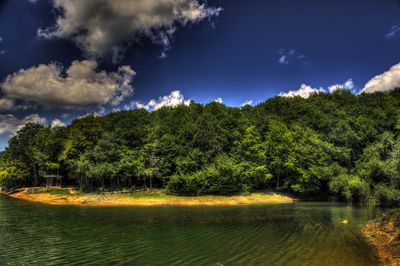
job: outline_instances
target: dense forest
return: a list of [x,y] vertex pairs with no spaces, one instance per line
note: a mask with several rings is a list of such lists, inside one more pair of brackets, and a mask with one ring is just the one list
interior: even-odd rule
[[0,186],[8,191],[19,187],[43,185],[48,178],[62,177],[63,185],[76,185],[83,191],[91,191],[106,188],[140,187],[147,188],[165,188],[167,193],[181,195],[229,194],[246,193],[261,189],[275,190],[307,197],[331,198],[349,201],[365,202],[374,199],[381,205],[393,206],[400,205],[400,89],[387,92],[355,95],[346,90],[339,89],[330,94],[316,93],[306,99],[299,97],[275,97],[253,107],[248,105],[240,108],[228,107],[220,103],[212,102],[205,105],[193,102],[189,105],[162,108],[151,112],[141,109],[117,112],[101,117],[90,115],[76,120],[66,127],[43,126],[38,124],[28,124],[9,140],[8,147],[0,154]]

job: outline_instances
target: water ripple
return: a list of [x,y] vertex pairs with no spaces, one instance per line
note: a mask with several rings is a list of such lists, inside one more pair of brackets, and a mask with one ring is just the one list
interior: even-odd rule
[[[195,208],[97,208],[48,206],[17,201],[0,196],[0,265],[167,265],[238,265],[378,265],[373,252],[359,232],[359,225],[375,215],[370,209],[326,204],[301,204],[274,206]],[[339,223],[344,218],[349,219],[352,224],[345,226]]]

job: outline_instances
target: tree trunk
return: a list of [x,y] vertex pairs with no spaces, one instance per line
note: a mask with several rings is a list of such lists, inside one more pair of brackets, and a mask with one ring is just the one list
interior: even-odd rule
[[279,188],[279,184],[280,178],[278,175],[277,180],[277,184],[276,188],[278,191]]
[[33,168],[34,182],[34,186],[35,188],[38,184],[38,179],[36,166],[37,165],[33,164]]

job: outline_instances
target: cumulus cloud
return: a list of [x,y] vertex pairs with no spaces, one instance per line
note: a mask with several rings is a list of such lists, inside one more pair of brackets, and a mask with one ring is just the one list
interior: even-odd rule
[[13,135],[19,130],[29,123],[45,124],[46,122],[46,118],[41,117],[37,114],[33,114],[29,115],[24,118],[20,119],[11,114],[1,115],[0,113],[0,134],[8,134]]
[[220,8],[208,7],[205,3],[201,3],[197,0],[95,0],[53,0],[53,4],[54,8],[60,11],[60,15],[56,18],[56,24],[49,28],[38,30],[38,35],[45,38],[63,38],[72,40],[91,57],[100,57],[107,53],[111,53],[113,61],[118,61],[124,53],[127,46],[130,43],[137,41],[140,37],[145,36],[154,42],[163,45],[164,48],[162,56],[166,56],[165,52],[169,49],[171,39],[178,26],[184,26],[191,23],[195,23],[214,16],[218,16],[222,9]]
[[312,87],[305,84],[302,84],[299,89],[286,92],[282,92],[278,95],[284,97],[290,97],[299,96],[303,98],[308,98],[311,94],[316,93],[324,93],[325,91],[322,87],[318,88],[312,88]]
[[280,49],[278,53],[279,53],[279,61],[278,59],[279,64],[287,65],[296,61],[306,58],[306,56],[297,52],[296,50],[292,49],[287,49],[289,50],[284,49]]
[[223,103],[223,99],[219,97],[215,99],[212,101],[215,102],[222,104]]
[[128,66],[121,66],[117,72],[112,72],[98,71],[96,62],[92,60],[85,60],[81,61],[73,61],[70,67],[66,70],[60,65],[55,63],[51,63],[47,65],[42,64],[28,69],[23,69],[15,73],[8,76],[0,86],[7,99],[12,100],[18,99],[29,102],[34,102],[49,107],[83,107],[87,106],[108,104],[117,105],[127,97],[133,93],[133,89],[130,84],[136,73]]
[[392,39],[396,38],[400,36],[400,25],[395,25],[391,27],[389,31],[385,36],[387,39]]
[[5,98],[1,98],[3,99],[0,99],[0,110],[9,110],[13,109],[15,103],[14,100],[9,99]]
[[37,107],[37,105],[32,103],[22,102],[18,102],[18,104],[15,100],[7,98],[0,98],[0,111],[15,111],[32,109],[36,109]]
[[378,92],[389,91],[400,87],[400,64],[398,64],[393,66],[387,71],[374,77],[366,83],[364,87],[361,91],[361,93],[369,93]]
[[[103,116],[106,112],[106,110],[103,106],[99,106],[98,105],[97,110],[92,110],[89,112],[87,112],[76,117],[76,119],[79,119],[84,118],[90,116],[99,117]],[[64,118],[64,119],[69,117],[71,115],[69,114],[64,114],[60,117]],[[113,110],[115,109],[119,109],[121,107],[114,107]]]
[[277,95],[279,96],[286,97],[290,97],[299,96],[303,98],[308,98],[311,94],[316,93],[327,93],[327,92],[331,93],[338,89],[345,89],[354,92],[355,88],[354,81],[350,78],[345,82],[341,84],[338,83],[330,86],[328,86],[328,90],[324,89],[323,87],[315,88],[305,84],[302,84],[299,89],[295,90],[291,90],[287,92],[282,92]]
[[72,115],[68,113],[63,113],[61,116],[62,119],[66,119],[70,117]]
[[[131,103],[131,107],[138,109],[144,109],[150,111],[159,109],[163,107],[174,107],[180,105],[188,105],[192,102],[191,101],[190,99],[185,99],[181,92],[178,90],[174,90],[176,91],[172,91],[169,95],[163,96],[158,99],[153,99],[146,103],[137,102],[137,101]],[[125,108],[129,110],[129,107]]]
[[250,107],[253,103],[253,101],[252,100],[249,100],[245,101],[245,102],[241,104],[241,107],[248,105],[250,105]]
[[[5,50],[4,49],[0,49],[0,55],[4,55],[5,54]],[[3,42],[3,39],[0,35],[0,43]]]
[[51,127],[64,127],[66,126],[64,122],[63,122],[59,119],[55,118],[57,119],[53,119],[51,122]]
[[348,79],[345,83],[341,84],[335,84],[328,87],[330,93],[331,93],[338,89],[344,89],[352,91],[355,87],[354,83],[352,79]]
[[79,116],[75,118],[76,120],[88,117],[100,117],[103,115],[98,113],[99,112],[92,111],[94,112],[89,112]]

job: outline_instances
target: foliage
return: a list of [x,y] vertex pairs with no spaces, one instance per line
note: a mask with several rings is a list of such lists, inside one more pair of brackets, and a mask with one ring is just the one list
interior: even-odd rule
[[369,192],[368,184],[363,180],[360,177],[344,173],[330,180],[329,186],[331,191],[342,197],[348,201],[359,201],[366,202]]
[[30,188],[25,192],[28,194],[35,194],[48,193],[54,195],[71,195],[71,193],[69,189],[64,189],[56,188],[58,189],[50,188],[45,188],[39,187],[41,188]]
[[273,189],[305,196],[334,197],[349,201],[365,201],[374,195],[382,205],[400,205],[400,88],[391,91],[356,95],[346,90],[339,89],[329,94],[315,94],[306,99],[299,97],[274,97],[253,107],[232,108],[219,103],[180,105],[176,107],[164,107],[152,112],[143,109],[115,112],[103,117],[89,116],[77,119],[66,127],[57,127],[28,124],[9,140],[9,145],[0,155],[0,186],[7,189],[24,186],[36,186],[44,184],[44,176],[61,175],[64,184],[77,186],[83,190],[149,187],[166,188],[169,193],[183,195],[229,194],[244,193],[259,189]]
[[8,165],[10,166],[1,167],[0,170],[0,187],[1,187],[6,191],[8,191],[18,187],[20,181],[22,181],[28,174],[27,172],[23,170],[19,167],[15,165]]
[[392,187],[390,187],[380,184],[378,184],[375,188],[375,195],[380,205],[391,207],[399,207],[400,205],[400,191]]
[[232,159],[225,155],[221,155],[216,158],[214,163],[203,169],[194,173],[185,175],[176,175],[171,178],[167,186],[167,191],[172,194],[193,195],[203,195],[207,194],[222,195],[227,195],[242,192],[247,192],[250,185],[247,180],[243,180],[246,176],[242,174],[244,169]]

